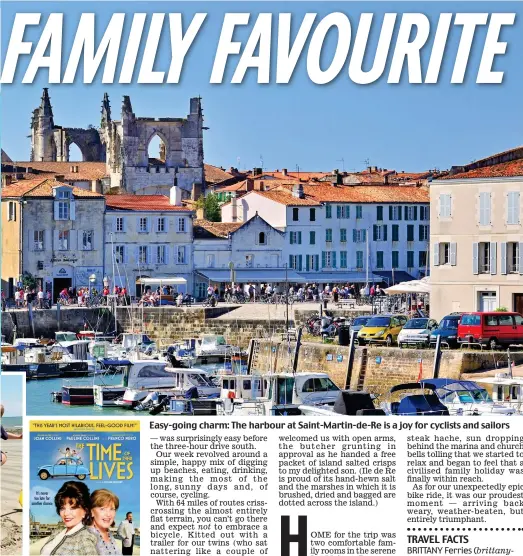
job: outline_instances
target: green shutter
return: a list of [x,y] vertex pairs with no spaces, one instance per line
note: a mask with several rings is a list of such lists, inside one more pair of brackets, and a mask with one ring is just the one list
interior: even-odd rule
[[332,218],[332,205],[328,204],[326,206],[326,218]]
[[319,268],[319,255],[315,255],[315,269],[318,270]]
[[377,241],[377,229],[378,229],[377,225],[373,225],[373,241]]
[[377,220],[379,221],[383,220],[383,206],[377,206]]
[[383,225],[383,240],[386,241],[387,241],[387,225]]
[[306,256],[306,271],[307,273],[310,269],[309,262],[309,256]]
[[341,206],[339,205],[336,206],[337,210],[337,218],[340,219],[341,217]]
[[393,216],[393,212],[392,205],[389,205],[389,220],[392,220]]
[[392,241],[399,241],[399,226],[397,225],[392,225]]
[[345,210],[345,218],[350,218],[350,205],[346,205]]
[[292,269],[292,255],[289,255],[289,263],[288,268],[291,269]]
[[300,255],[302,254],[298,255],[298,271],[302,271],[302,255]]
[[418,207],[416,206],[414,206],[414,216],[413,220],[417,220],[418,218]]
[[357,241],[357,230],[355,229],[353,229],[353,242],[356,243]]
[[332,251],[332,268],[336,268],[336,251]]
[[403,208],[400,204],[398,207],[398,220],[402,220],[402,210]]
[[298,233],[298,244],[301,244],[302,242],[302,233],[300,230]]
[[407,241],[414,241],[414,225],[408,225],[407,228]]
[[295,233],[291,232],[289,234],[290,239],[290,243],[291,245],[294,244],[294,234]]
[[325,268],[326,266],[326,252],[324,251],[322,251],[322,268]]
[[422,241],[423,233],[423,225],[419,225],[419,241]]

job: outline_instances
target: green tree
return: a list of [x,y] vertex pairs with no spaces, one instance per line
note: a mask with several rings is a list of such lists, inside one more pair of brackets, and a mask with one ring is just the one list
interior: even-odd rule
[[197,208],[204,208],[204,216],[207,220],[215,222],[221,222],[221,215],[220,204],[217,197],[214,193],[210,193],[205,196],[202,195],[198,200],[196,204]]
[[22,276],[22,284],[24,288],[28,287],[31,289],[35,289],[37,285],[37,281],[35,277],[31,274],[29,272],[25,272]]

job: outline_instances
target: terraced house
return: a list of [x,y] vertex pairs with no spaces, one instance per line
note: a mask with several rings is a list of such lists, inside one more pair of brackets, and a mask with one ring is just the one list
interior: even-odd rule
[[51,292],[54,300],[63,288],[76,287],[91,287],[102,288],[104,272],[103,245],[105,198],[101,194],[69,185],[55,179],[24,180],[2,188],[2,290],[7,297],[13,297],[15,287],[26,272],[32,275],[44,290]]
[[267,191],[253,191],[222,206],[222,220],[226,222],[246,221],[257,213],[273,227],[285,232],[285,248],[281,258],[289,269],[297,271],[304,281],[325,283],[334,282],[365,282],[368,274],[369,281],[392,283],[427,275],[429,270],[429,191],[425,186],[350,186],[322,183],[312,185],[297,183],[293,185],[282,185]]
[[430,189],[431,205],[432,284],[431,303],[435,311],[434,318],[440,318],[452,311],[490,311],[500,307],[523,313],[523,146],[482,159],[468,165],[453,167],[448,176],[433,181]]
[[188,284],[177,289],[183,292],[192,291],[192,270],[193,212],[181,204],[182,189],[172,186],[170,197],[163,195],[106,195],[107,206],[105,224],[105,262],[106,272],[114,278],[114,284],[129,287],[129,294],[139,296],[141,292],[140,278],[172,277],[184,278]]

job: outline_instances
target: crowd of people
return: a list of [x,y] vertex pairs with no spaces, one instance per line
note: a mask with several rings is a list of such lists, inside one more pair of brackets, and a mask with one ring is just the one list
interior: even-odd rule
[[138,302],[138,305],[146,307],[149,306],[159,306],[163,304],[181,306],[184,304],[191,304],[193,297],[189,294],[184,294],[169,285],[158,286],[154,291],[150,288],[146,288]]
[[322,288],[315,283],[311,284],[291,284],[288,289],[277,284],[273,285],[268,283],[263,283],[259,285],[252,283],[248,283],[244,285],[238,284],[227,284],[221,296],[218,287],[210,284],[207,289],[207,297],[213,296],[217,299],[222,298],[226,300],[233,295],[245,297],[249,302],[264,301],[273,296],[288,294],[295,301],[308,301],[313,302],[322,301],[325,299],[332,299],[335,303],[340,299],[346,299],[357,298],[366,296],[371,298],[385,295],[385,293],[379,284],[365,285],[359,286],[355,284],[333,285],[332,287],[328,284]]

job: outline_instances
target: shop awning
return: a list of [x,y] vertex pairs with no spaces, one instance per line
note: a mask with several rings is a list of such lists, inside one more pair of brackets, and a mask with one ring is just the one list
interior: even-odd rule
[[[366,283],[366,273],[357,271],[339,271],[337,272],[305,273],[301,273],[301,282],[312,283],[317,283],[328,284],[333,283],[337,284],[344,283],[342,284],[351,283]],[[381,281],[380,277],[370,273],[368,278],[370,283]]]
[[136,282],[137,284],[148,285],[184,285],[188,282],[186,279],[179,277],[154,277],[152,278],[139,278]]
[[[243,268],[245,269],[234,269],[236,283],[279,283],[287,281],[293,283],[298,283],[304,281],[297,272],[291,269],[288,270],[282,269]],[[219,283],[227,283],[231,282],[231,270],[227,269],[210,269],[206,270],[200,270],[196,271],[201,277],[212,282]]]
[[411,281],[415,278],[408,273],[404,271],[398,271],[391,272],[393,271],[374,271],[374,275],[382,278],[382,281],[386,282],[392,286],[394,281],[395,285],[401,282]]

